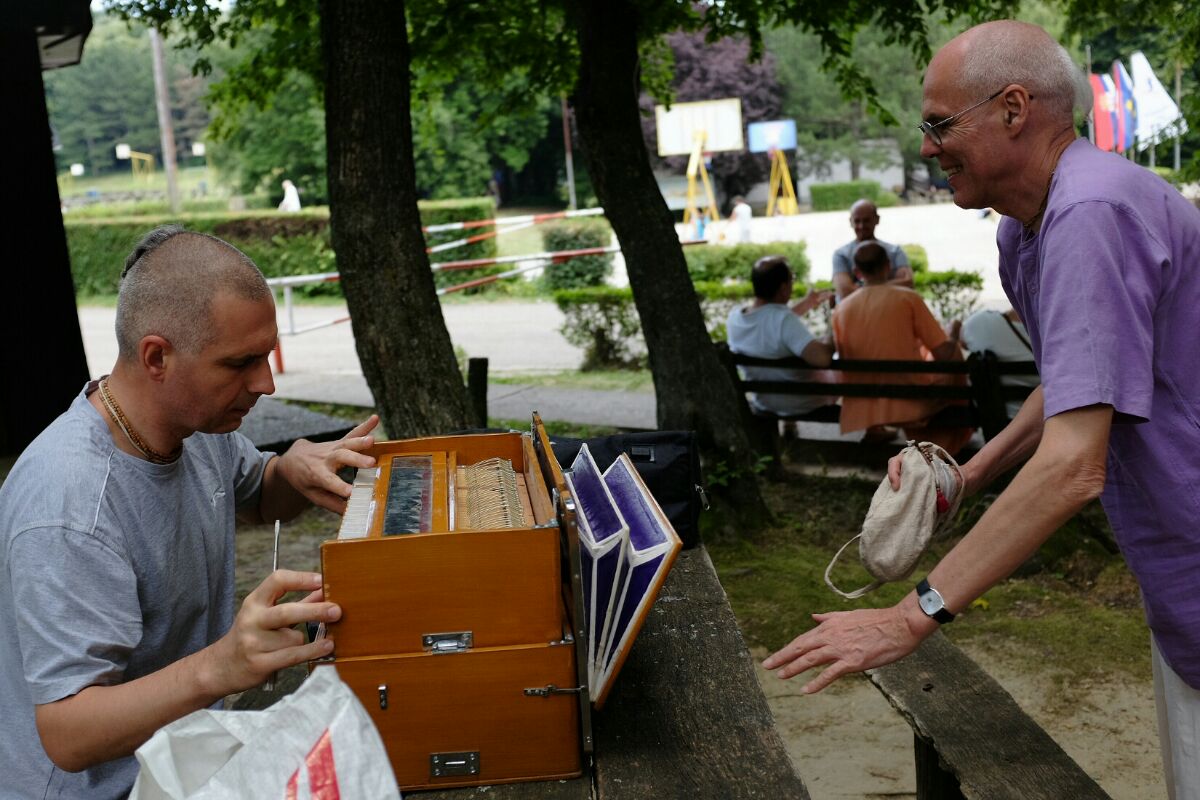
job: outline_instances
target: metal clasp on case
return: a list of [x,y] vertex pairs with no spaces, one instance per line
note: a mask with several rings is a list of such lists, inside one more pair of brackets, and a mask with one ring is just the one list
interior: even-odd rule
[[437,778],[468,775],[478,775],[480,771],[480,756],[479,751],[465,751],[459,752],[434,753],[430,755],[430,778]]
[[422,646],[425,651],[435,654],[442,654],[463,652],[473,647],[473,632],[469,631],[453,632],[429,634],[422,635]]
[[581,686],[575,687],[557,687],[556,685],[551,684],[540,688],[528,688],[524,689],[524,696],[547,697],[553,695],[578,694],[584,691],[585,687]]

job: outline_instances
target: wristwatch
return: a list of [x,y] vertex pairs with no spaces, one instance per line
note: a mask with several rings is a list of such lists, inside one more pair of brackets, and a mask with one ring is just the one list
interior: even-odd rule
[[922,579],[917,585],[918,604],[923,613],[935,620],[940,624],[948,623],[955,619],[955,615],[946,609],[944,600],[938,591],[931,587],[927,579]]

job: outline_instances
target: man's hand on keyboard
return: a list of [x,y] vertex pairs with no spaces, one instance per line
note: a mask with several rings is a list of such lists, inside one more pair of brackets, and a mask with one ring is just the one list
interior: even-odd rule
[[[302,439],[297,441],[281,456],[268,464],[268,473],[264,480],[264,495],[260,506],[263,519],[289,519],[301,510],[303,503],[288,502],[300,498],[339,514],[344,513],[352,487],[336,474],[344,466],[358,468],[373,467],[376,459],[362,452],[374,445],[375,439],[370,433],[378,426],[379,416],[373,415],[341,439],[330,442],[315,443]],[[295,498],[286,497],[292,493],[296,494]]]

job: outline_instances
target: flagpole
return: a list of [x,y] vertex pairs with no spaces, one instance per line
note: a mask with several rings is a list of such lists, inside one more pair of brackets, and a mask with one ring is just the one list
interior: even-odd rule
[[[1180,116],[1182,119],[1181,74],[1181,62],[1177,59],[1176,63],[1175,78],[1175,85],[1176,103],[1180,111]],[[1182,125],[1177,122],[1175,130],[1176,134],[1174,144],[1174,170],[1177,171],[1181,168],[1180,144],[1181,131]]]
[[[1096,140],[1094,125],[1094,118],[1095,98],[1093,98],[1093,103],[1087,114],[1088,136],[1090,142],[1094,145]],[[1087,70],[1086,75],[1090,78],[1092,67],[1091,49],[1090,43],[1085,45],[1085,49],[1087,65]]]

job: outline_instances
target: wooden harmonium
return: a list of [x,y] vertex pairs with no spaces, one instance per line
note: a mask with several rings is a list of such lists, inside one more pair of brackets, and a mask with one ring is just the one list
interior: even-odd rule
[[380,732],[402,789],[460,786],[579,776],[591,740],[586,680],[575,632],[574,592],[564,565],[568,521],[562,495],[566,485],[538,421],[532,432],[435,437],[378,443],[371,452],[378,466],[358,471],[337,539],[321,544],[325,598],[342,606],[342,618],[324,631],[336,644],[331,662],[367,709]]

